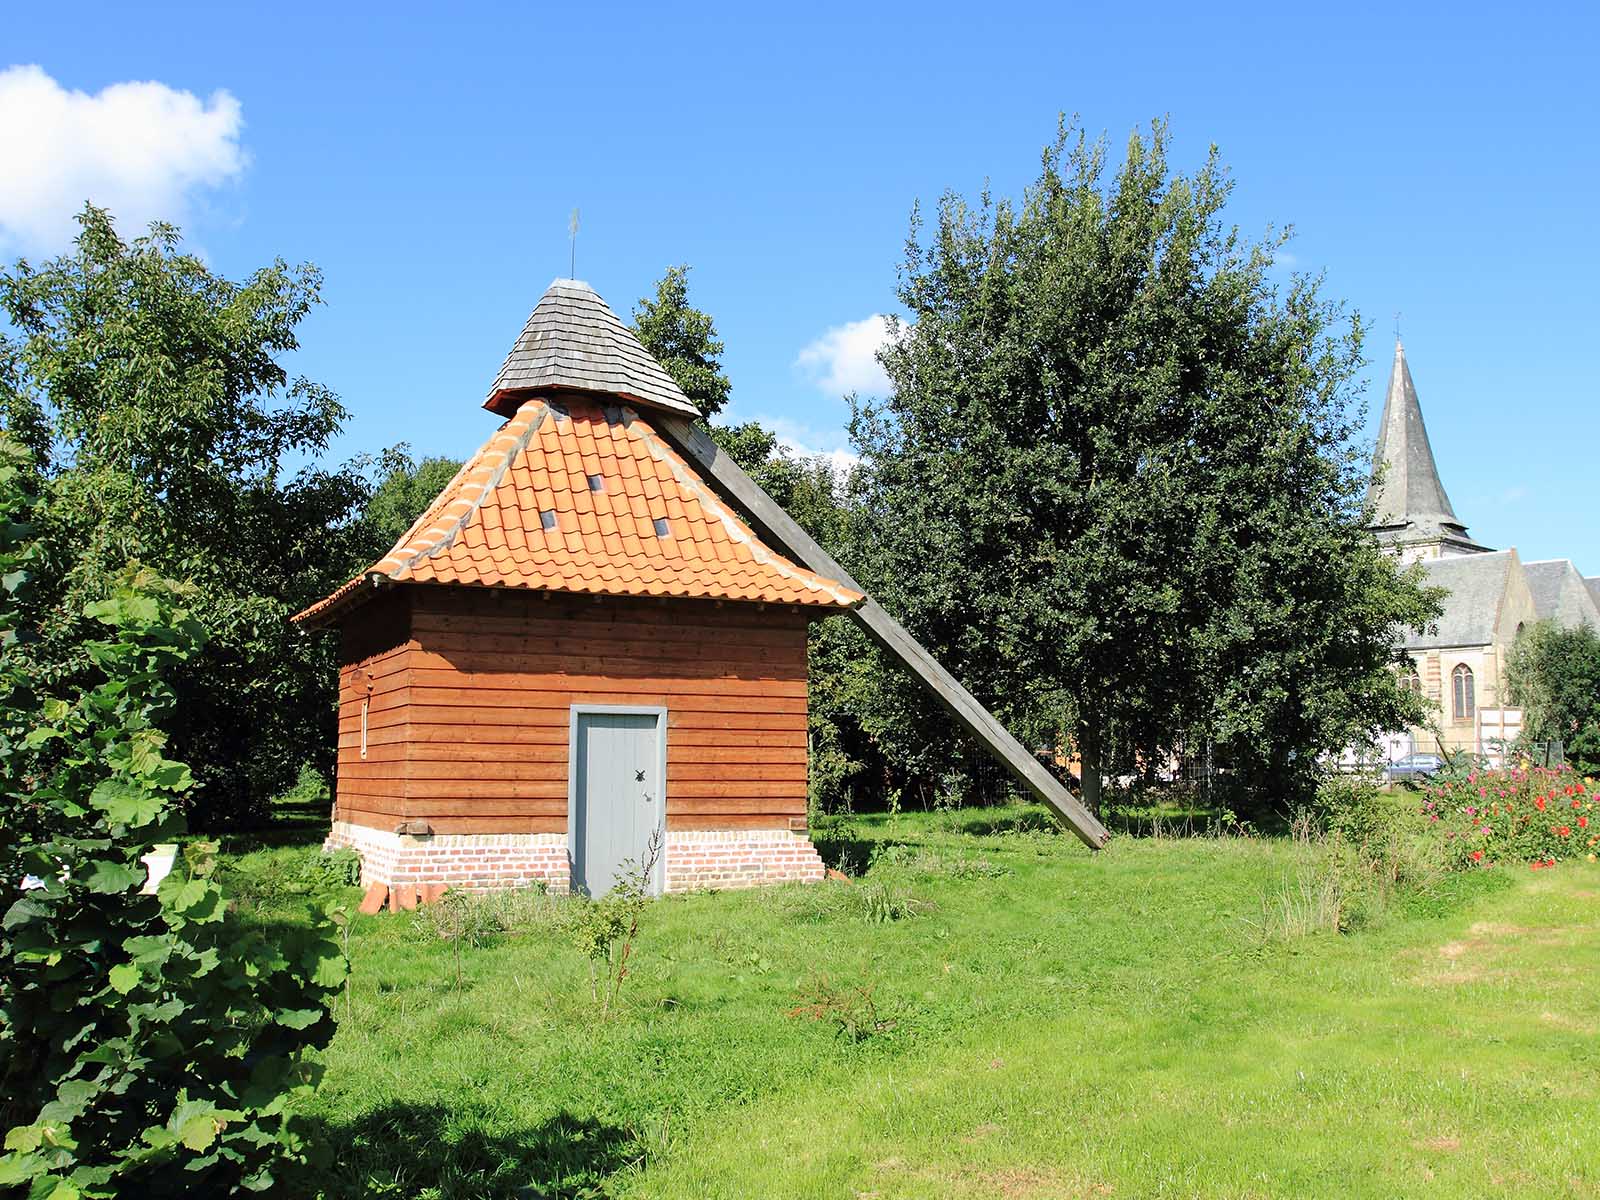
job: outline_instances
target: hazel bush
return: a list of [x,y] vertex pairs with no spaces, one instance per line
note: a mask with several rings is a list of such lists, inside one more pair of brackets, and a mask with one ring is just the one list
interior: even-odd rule
[[[280,1165],[309,1154],[288,1106],[316,1077],[305,1052],[326,1045],[335,1028],[329,1005],[347,976],[347,959],[325,920],[274,929],[270,937],[232,917],[216,875],[215,844],[189,840],[158,887],[150,889],[147,858],[162,844],[184,842],[182,804],[194,785],[188,766],[168,758],[162,725],[173,699],[166,678],[198,646],[201,630],[183,613],[179,589],[149,573],[130,569],[87,614],[107,631],[85,647],[98,676],[71,696],[38,697],[9,660],[10,639],[0,637],[0,831],[5,872],[0,885],[0,1194],[48,1200],[128,1196],[208,1196],[272,1188]],[[0,537],[0,558],[11,557],[0,602],[0,633],[14,633],[19,552]],[[0,508],[15,508],[14,479],[0,466]],[[25,824],[6,819],[20,810],[30,814]]]

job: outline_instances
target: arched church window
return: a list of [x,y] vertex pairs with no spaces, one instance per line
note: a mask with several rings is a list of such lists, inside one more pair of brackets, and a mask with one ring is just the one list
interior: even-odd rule
[[1457,721],[1469,720],[1474,716],[1475,708],[1474,673],[1466,664],[1457,664],[1452,673],[1454,708],[1454,716]]
[[1415,671],[1401,674],[1399,682],[1402,689],[1418,696],[1422,696],[1422,683],[1419,675]]

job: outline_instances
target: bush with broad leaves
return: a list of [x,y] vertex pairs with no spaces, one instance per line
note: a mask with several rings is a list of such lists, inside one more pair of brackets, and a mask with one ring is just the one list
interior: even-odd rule
[[[180,803],[193,785],[188,767],[166,757],[161,723],[172,702],[167,673],[199,646],[200,631],[181,609],[181,590],[149,573],[130,569],[88,613],[107,633],[88,647],[99,676],[69,698],[34,699],[7,664],[0,665],[0,735],[6,738],[0,818],[4,848],[0,864],[21,870],[0,880],[0,1191],[39,1200],[73,1200],[78,1197],[213,1195],[272,1187],[276,1168],[307,1153],[287,1109],[294,1094],[316,1080],[305,1051],[325,1045],[335,1029],[328,1004],[346,978],[348,962],[325,922],[261,932],[234,919],[215,876],[215,845],[190,840],[152,894],[145,857],[185,833]],[[0,444],[0,522],[17,523],[15,454]],[[12,597],[24,581],[25,567],[7,561],[0,628],[14,627]]]

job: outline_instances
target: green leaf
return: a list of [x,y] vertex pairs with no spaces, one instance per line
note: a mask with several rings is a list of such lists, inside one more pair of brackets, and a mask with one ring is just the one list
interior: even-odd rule
[[207,1149],[216,1138],[219,1131],[219,1123],[211,1112],[202,1112],[189,1117],[177,1127],[176,1132],[180,1140],[188,1149],[198,1152]]
[[36,1154],[11,1153],[0,1157],[0,1187],[14,1187],[35,1178],[48,1168],[48,1162],[44,1157]]
[[144,870],[135,870],[122,863],[111,860],[100,859],[91,861],[89,870],[84,879],[84,884],[93,893],[110,894],[122,892],[143,884],[145,877]]
[[179,874],[168,875],[159,887],[158,894],[164,906],[175,912],[183,913],[204,899],[208,886],[204,880],[182,878]]
[[193,778],[189,767],[185,763],[163,760],[159,766],[148,772],[147,779],[152,786],[166,790],[177,791],[186,790],[193,786]]
[[111,822],[133,826],[145,825],[158,817],[166,806],[165,799],[143,787],[121,779],[106,779],[96,786],[90,796],[91,804],[105,813]]
[[51,911],[50,906],[27,897],[17,901],[8,909],[4,918],[0,922],[0,928],[13,929],[39,917],[47,917]]
[[310,977],[313,984],[323,988],[335,988],[343,983],[349,972],[347,963],[342,953],[335,949],[315,954]]
[[136,965],[128,962],[112,967],[109,973],[109,981],[112,987],[120,994],[126,995],[138,985],[141,977],[141,973]]
[[289,1009],[280,1010],[274,1015],[277,1023],[289,1028],[299,1030],[305,1029],[316,1023],[325,1016],[325,1010],[319,1008]]
[[4,1148],[8,1151],[32,1152],[38,1148],[42,1140],[42,1130],[36,1125],[16,1127],[7,1132],[4,1142]]

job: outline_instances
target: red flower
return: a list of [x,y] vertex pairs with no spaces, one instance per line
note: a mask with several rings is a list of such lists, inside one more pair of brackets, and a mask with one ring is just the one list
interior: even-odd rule
[[1579,816],[1576,821],[1577,826],[1580,828],[1587,828],[1588,822],[1588,818],[1585,816]]
[[1566,837],[1570,835],[1571,831],[1570,827],[1562,824],[1556,831],[1560,837]]
[[1534,802],[1537,809],[1541,811],[1544,811],[1546,807],[1546,800],[1544,796],[1540,796],[1535,798]]
[[1482,861],[1485,856],[1484,850],[1476,850],[1472,852],[1471,857],[1472,861],[1477,862]]

